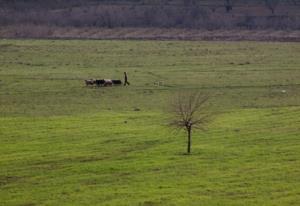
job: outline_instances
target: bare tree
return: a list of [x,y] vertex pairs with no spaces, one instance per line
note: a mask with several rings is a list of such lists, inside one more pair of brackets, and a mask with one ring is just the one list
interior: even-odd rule
[[187,133],[187,153],[190,154],[191,150],[191,137],[193,129],[204,129],[204,127],[208,120],[208,115],[205,111],[203,107],[209,98],[207,96],[203,96],[198,93],[191,93],[189,94],[179,94],[173,103],[172,108],[173,118],[170,124],[172,126],[179,129],[184,129]]
[[292,5],[296,5],[300,4],[300,1],[298,0],[292,0],[290,1],[294,4]]
[[232,0],[225,0],[225,4],[224,4],[226,12],[229,13],[231,11],[233,7]]
[[184,0],[183,2],[184,6],[187,6],[188,7],[196,5],[197,1],[198,0]]
[[266,7],[270,10],[273,15],[275,12],[275,10],[279,3],[279,0],[264,0],[265,2]]

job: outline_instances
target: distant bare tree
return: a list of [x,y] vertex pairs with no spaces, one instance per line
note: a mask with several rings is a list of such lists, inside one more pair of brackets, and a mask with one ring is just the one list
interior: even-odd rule
[[205,112],[203,107],[209,98],[207,96],[203,96],[198,93],[190,93],[188,94],[179,94],[173,103],[172,108],[173,118],[170,124],[172,127],[180,129],[184,129],[187,133],[187,153],[190,154],[191,150],[191,140],[192,130],[195,129],[204,129],[204,127],[208,120],[208,116]]
[[225,9],[227,13],[231,11],[233,7],[232,0],[225,0]]
[[271,12],[273,15],[275,12],[275,10],[279,3],[279,0],[264,0],[266,6]]
[[300,4],[299,0],[291,0],[294,5],[296,5]]
[[187,7],[191,6],[194,6],[197,2],[197,0],[184,0],[183,2],[184,6],[189,6]]

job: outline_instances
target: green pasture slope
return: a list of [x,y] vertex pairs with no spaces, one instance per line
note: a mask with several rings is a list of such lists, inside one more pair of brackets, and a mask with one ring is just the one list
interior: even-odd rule
[[[153,206],[184,205],[188,206],[211,205],[300,205],[300,43],[213,42],[153,41],[4,40],[0,41],[0,206],[76,205],[130,205]],[[213,115],[206,131],[193,133],[192,155],[185,155],[186,145],[184,133],[175,132],[167,127],[169,116],[167,112],[170,100],[177,92],[198,91],[211,96],[206,109]],[[127,87],[95,88],[85,86],[83,80],[90,78],[121,78],[124,71],[128,72],[131,85]]]

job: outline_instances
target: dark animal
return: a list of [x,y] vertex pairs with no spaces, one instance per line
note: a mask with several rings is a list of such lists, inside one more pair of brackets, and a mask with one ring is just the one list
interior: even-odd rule
[[122,81],[120,80],[112,80],[113,85],[121,85],[122,83]]
[[95,84],[98,86],[104,86],[105,82],[105,80],[104,79],[98,80],[99,79],[95,80]]
[[86,86],[93,85],[95,84],[95,80],[91,79],[87,80],[85,80],[85,82]]
[[102,79],[98,80],[95,80],[95,84],[98,86],[112,86],[113,84],[112,80],[108,79]]

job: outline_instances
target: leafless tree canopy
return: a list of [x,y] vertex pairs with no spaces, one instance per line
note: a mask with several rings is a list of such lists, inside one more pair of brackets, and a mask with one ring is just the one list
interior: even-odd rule
[[174,101],[172,107],[173,118],[170,125],[174,127],[174,128],[183,129],[187,132],[187,152],[190,153],[191,151],[191,134],[193,129],[204,129],[205,125],[208,121],[208,115],[204,107],[206,103],[208,100],[208,96],[201,95],[198,93],[188,93],[186,94],[179,94]]
[[[216,1],[204,0],[0,0],[0,26],[9,26],[30,25],[34,26],[41,25],[46,26],[69,27],[106,27],[110,28],[129,27],[151,27],[168,28],[172,27],[179,28],[208,29],[230,29],[234,28],[263,29],[271,28],[276,29],[300,29],[299,12],[300,0],[220,0]],[[268,10],[272,12],[265,12]]]
[[191,94],[179,94],[176,99],[173,103],[173,112],[175,117],[171,124],[171,125],[182,128],[187,129],[190,127],[193,127],[202,128],[202,123],[204,123],[207,116],[208,115],[202,114],[205,112],[201,111],[201,110],[206,102],[207,102],[208,98],[207,96],[203,96],[198,93],[193,93],[195,94],[189,93]]
[[[273,15],[275,12],[275,10],[279,3],[279,0],[265,0],[266,7],[270,10]],[[295,3],[294,1],[293,3]]]

